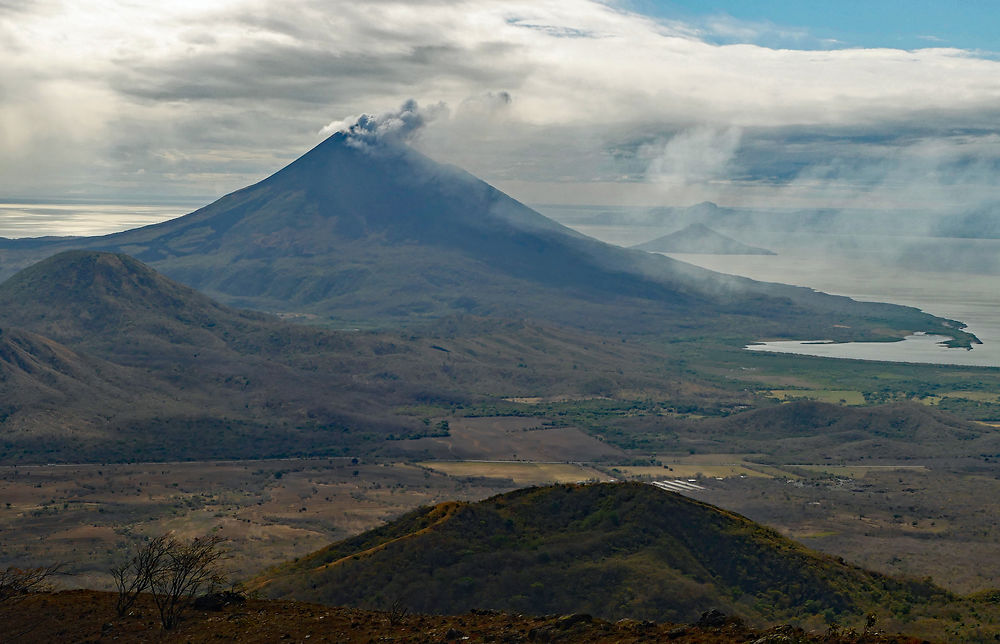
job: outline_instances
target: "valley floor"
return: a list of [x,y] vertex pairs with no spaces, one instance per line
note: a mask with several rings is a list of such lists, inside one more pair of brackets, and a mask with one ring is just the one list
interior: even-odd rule
[[[94,464],[0,467],[0,567],[67,563],[61,587],[110,589],[109,569],[121,561],[126,548],[168,530],[184,538],[212,533],[227,538],[227,569],[234,579],[245,579],[268,567],[370,529],[417,507],[452,500],[477,500],[525,486],[594,479],[608,480],[681,481],[684,494],[747,516],[811,547],[883,573],[920,578],[932,575],[935,582],[961,595],[993,588],[1000,577],[1000,563],[993,555],[1000,537],[995,500],[1000,497],[1000,482],[992,472],[955,472],[911,466],[777,466],[754,463],[752,455],[710,454],[675,456],[660,454],[655,464],[619,466],[503,460],[399,462],[340,459],[286,459],[247,461],[126,464]],[[536,440],[542,431],[513,433]]]

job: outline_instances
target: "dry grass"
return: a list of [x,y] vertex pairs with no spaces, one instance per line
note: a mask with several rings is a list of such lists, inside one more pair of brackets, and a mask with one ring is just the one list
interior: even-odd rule
[[657,459],[658,465],[621,466],[616,467],[611,471],[624,477],[654,478],[658,479],[703,477],[716,478],[761,477],[765,478],[776,477],[788,477],[788,472],[754,462],[755,454],[705,453],[680,457],[673,455],[660,455]]
[[[615,624],[588,617],[567,619],[557,615],[538,618],[483,610],[461,615],[431,616],[390,610],[379,612],[298,602],[253,600],[216,611],[190,610],[174,631],[162,632],[155,619],[155,608],[148,596],[142,595],[131,614],[123,618],[115,615],[113,594],[82,590],[34,595],[5,620],[6,632],[0,635],[4,641],[33,642],[209,642],[228,641],[251,642],[301,642],[334,641],[346,644],[367,644],[371,642],[401,642],[435,644],[448,641],[487,642],[518,642],[547,639],[594,644],[630,644],[640,641],[671,641],[680,644],[719,644],[736,641],[781,641],[824,642],[831,644],[858,642],[858,637],[829,638],[784,625],[765,631],[754,631],[731,619],[724,628],[702,627],[624,620]],[[892,636],[869,636],[863,641],[875,644],[900,644],[914,640]]]
[[[863,567],[894,575],[917,577],[933,576],[934,581],[956,592],[967,593],[996,587],[1000,578],[1000,564],[995,555],[1000,529],[996,521],[997,505],[992,501],[1000,495],[1000,481],[990,476],[979,476],[919,468],[840,468],[834,479],[825,471],[839,468],[817,466],[815,474],[794,481],[789,477],[714,481],[706,490],[689,494],[696,498],[739,513],[751,519],[778,529],[782,534]],[[850,472],[864,478],[847,477]]]
[[122,557],[122,548],[147,536],[173,531],[182,539],[211,533],[225,537],[231,556],[227,564],[234,578],[247,577],[268,566],[305,554],[336,540],[367,530],[418,506],[454,499],[478,499],[517,487],[508,477],[470,481],[402,463],[371,464],[352,463],[350,459],[316,459],[162,464],[0,467],[0,565],[32,565],[62,561],[70,563],[64,586],[109,588],[108,568]]

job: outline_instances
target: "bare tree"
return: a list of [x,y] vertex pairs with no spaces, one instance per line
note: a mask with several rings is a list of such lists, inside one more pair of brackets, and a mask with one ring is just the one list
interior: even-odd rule
[[111,569],[118,593],[116,604],[116,611],[119,616],[125,616],[133,605],[140,593],[148,591],[155,576],[160,574],[166,555],[174,541],[168,533],[149,540],[141,548],[137,550],[133,557],[124,563]]
[[62,563],[32,568],[23,568],[9,567],[4,570],[0,570],[0,642],[19,641],[37,627],[37,623],[22,624],[22,630],[15,632],[7,620],[8,615],[17,610],[16,604],[33,593],[46,592],[54,588],[49,579],[62,568]]
[[226,554],[220,547],[224,540],[216,535],[196,538],[189,542],[178,540],[169,533],[150,540],[128,561],[111,569],[118,591],[116,607],[119,615],[125,615],[142,592],[150,592],[159,612],[163,629],[170,629],[175,626],[180,615],[192,602],[199,591],[209,592],[225,583],[226,579],[219,564]]
[[32,593],[46,591],[52,588],[49,579],[58,572],[63,564],[54,564],[47,566],[32,568],[21,568],[9,567],[4,570],[0,571],[0,605],[8,605],[23,599]]
[[161,622],[164,629],[170,629],[174,627],[180,614],[191,603],[198,592],[204,589],[209,591],[226,583],[226,579],[221,570],[220,563],[225,554],[221,547],[223,540],[220,536],[199,537],[187,543],[170,539],[163,562],[158,573],[151,578],[150,588],[161,617]]

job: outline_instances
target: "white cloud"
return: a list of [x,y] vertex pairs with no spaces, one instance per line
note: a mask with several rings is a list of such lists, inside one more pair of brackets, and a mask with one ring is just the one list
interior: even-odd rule
[[657,21],[593,0],[443,0],[355,2],[318,0],[227,0],[214,3],[50,0],[19,12],[0,14],[0,39],[6,46],[0,76],[0,193],[73,191],[214,193],[237,188],[275,169],[314,144],[321,135],[357,124],[357,114],[376,114],[414,98],[422,105],[445,104],[418,144],[439,159],[468,167],[503,186],[535,181],[552,186],[637,180],[646,169],[657,186],[677,182],[686,190],[659,192],[659,199],[681,199],[700,185],[725,193],[728,170],[738,167],[739,141],[796,126],[815,132],[923,127],[930,142],[956,129],[993,127],[992,113],[1000,98],[1000,63],[954,49],[809,51],[746,45],[715,45],[702,40],[706,28],[724,33],[754,28],[798,39],[796,30],[718,20],[708,27]]
[[726,176],[729,164],[733,159],[739,146],[742,133],[738,128],[717,129],[704,127],[699,127],[683,131],[663,143],[646,146],[643,151],[643,156],[652,154],[653,158],[646,171],[646,177],[654,182],[672,184],[690,184],[714,180]]

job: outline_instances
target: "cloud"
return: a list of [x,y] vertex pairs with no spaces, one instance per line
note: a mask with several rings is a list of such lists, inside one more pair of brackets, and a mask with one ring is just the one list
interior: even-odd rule
[[782,27],[770,21],[752,21],[740,20],[728,14],[713,14],[703,21],[703,36],[717,43],[754,43],[759,45],[778,46],[794,46],[801,47],[808,44],[817,44],[823,42],[816,39],[805,29]]
[[696,127],[679,133],[665,142],[647,146],[640,152],[640,156],[653,155],[645,173],[646,180],[665,185],[668,190],[709,182],[726,177],[729,173],[729,167],[735,157],[740,145],[742,131],[738,128],[724,128]]
[[[648,186],[643,198],[656,203],[712,192],[736,201],[749,195],[776,194],[786,184],[805,195],[808,185],[848,185],[853,167],[892,167],[896,153],[919,139],[928,143],[926,154],[949,155],[955,132],[984,137],[996,129],[1000,63],[957,49],[794,49],[718,42],[745,37],[811,43],[794,29],[719,19],[698,24],[659,21],[623,10],[618,4],[588,0],[380,0],[363,3],[317,0],[146,3],[121,0],[95,0],[85,6],[65,0],[46,0],[34,3],[0,3],[0,40],[6,44],[0,79],[0,193],[44,196],[88,191],[109,194],[216,194],[241,187],[279,168],[332,131],[352,131],[358,141],[406,140],[438,159],[463,166],[502,187],[539,187],[530,193],[553,202],[600,194],[580,186],[617,185],[622,193]],[[976,152],[986,165],[997,151],[987,144]],[[415,107],[381,113],[411,98]],[[874,132],[884,139],[878,145],[868,138]]]
[[780,191],[788,195],[783,201],[789,201],[797,194],[808,194],[823,201],[828,207],[885,209],[931,211],[944,213],[961,211],[1000,199],[1000,191],[993,180],[1000,168],[1000,133],[976,133],[918,137],[901,144],[897,141],[883,142],[866,146],[850,148],[851,155],[835,154],[826,159],[816,159],[790,181],[780,186]]

